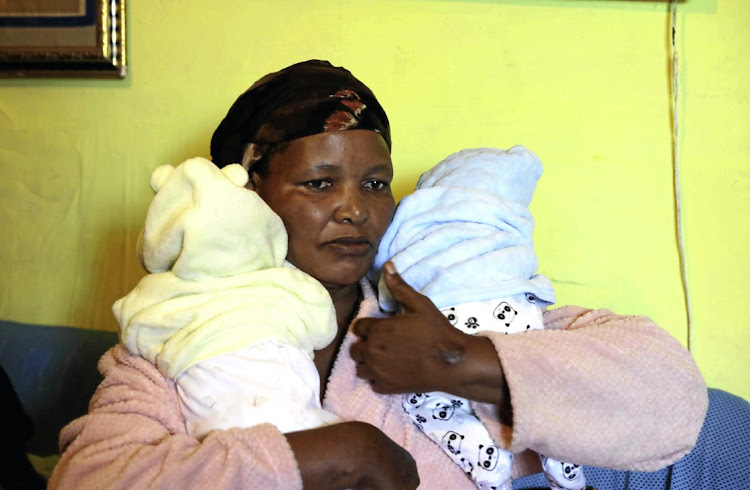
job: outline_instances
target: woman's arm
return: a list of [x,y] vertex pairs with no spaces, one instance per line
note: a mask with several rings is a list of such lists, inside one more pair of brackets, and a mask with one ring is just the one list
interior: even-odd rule
[[[48,488],[302,488],[303,484],[328,488],[345,488],[361,483],[365,488],[415,488],[417,479],[413,461],[395,444],[388,445],[385,436],[373,427],[358,423],[344,423],[335,428],[316,429],[284,435],[270,424],[212,432],[201,441],[187,435],[173,382],[166,380],[152,364],[132,355],[118,345],[103,357],[99,365],[104,379],[91,401],[89,413],[66,426],[61,433],[61,458],[52,475]],[[370,468],[372,461],[385,461],[392,465],[393,471],[376,473]],[[346,458],[341,458],[342,465],[326,459],[336,448],[342,455],[344,447],[350,449]],[[396,485],[399,470],[405,474],[408,484]],[[325,480],[326,475],[316,471],[316,467],[326,469],[335,480]],[[324,447],[334,448],[326,453]]]
[[102,357],[98,367],[105,378],[91,400],[88,414],[74,421],[62,430],[60,440],[61,458],[55,468],[49,483],[50,488],[248,488],[301,488],[302,484],[292,450],[283,435],[275,427],[268,425],[214,432],[201,441],[189,436],[186,431],[173,382],[164,378],[154,366],[144,359],[130,355],[122,346],[116,346]]
[[[645,317],[616,315],[606,310],[589,310],[578,307],[562,307],[545,314],[546,330],[513,335],[482,332],[492,342],[501,360],[513,402],[514,424],[509,440],[512,451],[530,448],[554,458],[595,466],[637,471],[655,471],[676,461],[692,449],[702,426],[708,403],[705,383],[691,355],[678,341]],[[477,414],[485,421],[493,418],[491,406],[477,407]]]
[[384,276],[394,297],[405,306],[403,314],[383,319],[360,319],[353,329],[362,339],[351,348],[352,357],[358,364],[358,375],[370,381],[374,390],[383,393],[446,391],[477,401],[477,413],[496,439],[503,440],[514,452],[529,448],[558,459],[584,464],[642,471],[653,471],[674,462],[689,451],[695,442],[707,408],[705,384],[691,356],[674,338],[645,317],[623,317],[607,312],[568,307],[549,312],[544,319],[549,329],[514,335],[485,332],[476,337],[468,336],[453,328],[429,300],[406,285],[394,271]]

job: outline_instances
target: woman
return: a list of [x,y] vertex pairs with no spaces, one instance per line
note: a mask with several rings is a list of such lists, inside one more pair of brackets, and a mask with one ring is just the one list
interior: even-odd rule
[[609,312],[566,307],[546,313],[546,330],[517,336],[468,336],[453,328],[428,299],[409,288],[389,265],[384,268],[386,283],[405,313],[388,317],[379,311],[374,290],[364,277],[394,212],[388,119],[372,93],[347,71],[316,60],[294,65],[260,80],[237,100],[212,137],[211,156],[219,167],[240,161],[252,174],[249,184],[283,220],[289,235],[288,260],[326,286],[336,307],[338,332],[332,344],[314,354],[324,406],[347,422],[283,435],[272,425],[212,432],[202,442],[188,436],[173,386],[148,361],[129,355],[120,345],[107,352],[98,365],[105,379],[92,399],[89,414],[72,422],[61,433],[62,457],[50,480],[50,488],[149,487],[284,488],[415,488],[420,481],[424,488],[475,488],[472,482],[430,440],[420,434],[402,410],[401,392],[445,391],[476,401],[476,411],[497,442],[517,453],[515,475],[539,471],[538,461],[527,449],[592,465],[647,471],[667,465],[691,450],[706,412],[706,387],[690,355],[674,339],[645,318],[619,317]]

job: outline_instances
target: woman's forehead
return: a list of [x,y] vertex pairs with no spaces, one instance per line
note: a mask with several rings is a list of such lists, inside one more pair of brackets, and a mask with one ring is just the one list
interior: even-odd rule
[[290,142],[272,158],[270,168],[272,172],[274,168],[297,169],[303,169],[333,171],[354,167],[371,171],[392,171],[392,165],[389,151],[386,143],[380,134],[374,131],[366,130],[345,130],[318,134],[297,139]]

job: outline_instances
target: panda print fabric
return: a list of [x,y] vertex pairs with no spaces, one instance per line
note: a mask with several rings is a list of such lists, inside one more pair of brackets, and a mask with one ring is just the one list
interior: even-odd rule
[[452,325],[467,334],[475,334],[479,332],[488,330],[509,334],[542,329],[542,310],[537,303],[536,297],[531,293],[515,295],[511,298],[497,301],[485,301],[466,303],[441,310]]
[[[484,425],[474,414],[467,399],[441,392],[405,394],[402,402],[405,411],[419,429],[442,448],[451,459],[464,470],[480,489],[511,490],[512,453],[496,446]],[[510,334],[543,329],[542,310],[533,294],[520,294],[503,300],[466,303],[441,310],[452,325],[465,333],[474,334],[481,331],[488,330]],[[581,490],[585,488],[585,477],[578,466],[542,457],[544,471],[551,488],[571,490]]]
[[415,393],[406,395],[403,400],[404,408],[418,428],[439,445],[453,461],[461,467],[482,488],[510,489],[509,480],[512,463],[512,454],[495,446],[483,425],[472,412],[466,399],[441,392]]

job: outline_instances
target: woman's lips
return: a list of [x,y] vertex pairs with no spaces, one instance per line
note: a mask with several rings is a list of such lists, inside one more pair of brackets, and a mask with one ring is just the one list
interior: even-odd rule
[[326,245],[346,255],[361,255],[369,253],[371,249],[371,244],[365,237],[342,237],[326,242]]

